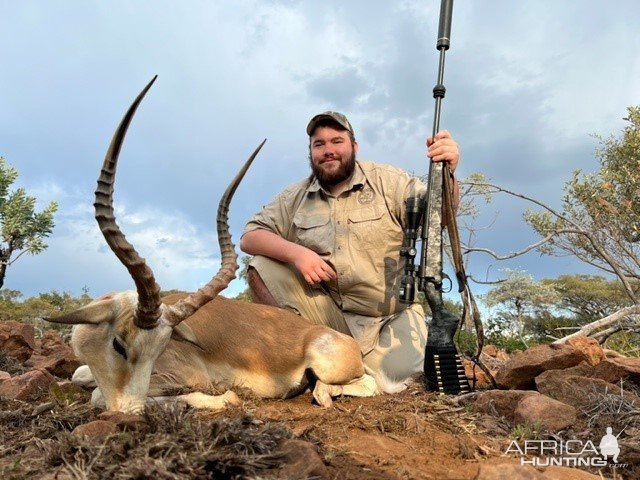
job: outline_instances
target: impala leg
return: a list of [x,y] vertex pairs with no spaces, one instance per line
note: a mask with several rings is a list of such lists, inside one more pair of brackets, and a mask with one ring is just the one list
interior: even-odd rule
[[313,395],[318,404],[326,408],[332,405],[332,398],[340,395],[359,396],[365,397],[376,395],[379,391],[374,378],[364,372],[364,368],[359,347],[353,338],[335,331],[325,331],[311,342],[307,352],[308,364],[316,379]]
[[228,391],[221,395],[208,395],[201,392],[193,392],[186,395],[149,397],[147,404],[158,404],[162,405],[168,403],[173,403],[178,402],[185,403],[190,406],[197,409],[206,409],[214,411],[220,411],[232,406],[236,406],[242,404],[239,398],[233,391]]
[[200,392],[195,392],[177,396],[178,400],[188,404],[192,407],[198,409],[223,410],[231,406],[238,406],[242,403],[238,396],[233,392],[229,390],[223,394],[214,396],[205,394]]
[[341,395],[363,397],[369,397],[378,394],[379,392],[375,379],[367,374],[366,374],[344,385],[326,384],[317,379],[313,392],[313,396],[317,403],[324,408],[332,407],[332,397],[336,397]]

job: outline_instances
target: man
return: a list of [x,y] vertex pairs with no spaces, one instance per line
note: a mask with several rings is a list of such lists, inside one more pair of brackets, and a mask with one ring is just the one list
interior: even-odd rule
[[[422,371],[427,333],[424,312],[420,304],[405,305],[398,301],[398,292],[404,264],[400,251],[404,238],[405,200],[411,196],[424,195],[426,188],[419,180],[392,166],[356,160],[358,148],[353,128],[345,116],[336,112],[325,112],[313,117],[306,128],[309,139],[310,177],[285,189],[248,222],[239,246],[243,251],[254,256],[248,269],[248,282],[255,301],[290,309],[317,324],[323,324],[354,337],[360,345],[367,373],[373,376],[381,390],[390,393],[402,390],[413,375]],[[434,161],[447,162],[453,172],[459,160],[458,148],[448,132],[442,131],[433,139],[427,138],[428,156]]]

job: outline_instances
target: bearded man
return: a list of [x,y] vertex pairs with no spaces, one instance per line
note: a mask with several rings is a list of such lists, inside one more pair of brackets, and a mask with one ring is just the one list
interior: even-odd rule
[[[400,251],[403,243],[406,218],[405,199],[426,194],[426,187],[418,179],[395,167],[356,159],[358,144],[351,124],[343,114],[330,111],[314,116],[307,126],[311,175],[306,179],[286,188],[247,223],[239,246],[243,251],[254,256],[249,265],[248,281],[254,301],[287,308],[315,323],[325,325],[354,337],[360,345],[367,373],[374,377],[381,391],[392,393],[402,390],[415,375],[422,372],[427,331],[424,311],[419,303],[407,304],[399,302],[398,295],[404,264]],[[459,162],[458,146],[447,131],[441,131],[434,138],[427,138],[428,154],[432,161],[448,162],[452,172]],[[458,198],[457,185],[454,180],[454,198]]]

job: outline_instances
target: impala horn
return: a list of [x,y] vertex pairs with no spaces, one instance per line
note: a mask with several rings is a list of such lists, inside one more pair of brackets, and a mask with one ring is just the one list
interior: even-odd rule
[[135,283],[138,295],[138,303],[134,321],[136,326],[147,329],[156,327],[160,312],[160,287],[156,282],[152,271],[146,264],[144,259],[140,257],[133,246],[128,242],[116,223],[113,208],[113,194],[115,177],[118,158],[127,130],[138,107],[145,95],[157,78],[157,74],[146,86],[133,102],[125,114],[113,136],[103,164],[95,194],[95,217],[102,233],[108,245],[121,262],[128,270]]
[[217,229],[218,239],[221,255],[221,266],[218,272],[208,283],[192,294],[169,307],[168,319],[174,326],[178,324],[214,298],[223,290],[224,290],[235,277],[235,273],[238,268],[235,246],[232,241],[228,223],[228,211],[231,200],[237,188],[251,164],[265,143],[266,138],[255,150],[248,159],[227,188],[220,200],[217,213]]

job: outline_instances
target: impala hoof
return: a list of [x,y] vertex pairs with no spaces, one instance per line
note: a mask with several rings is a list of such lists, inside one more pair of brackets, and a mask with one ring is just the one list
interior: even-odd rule
[[224,400],[226,406],[239,406],[243,403],[242,402],[238,396],[237,395],[237,394],[232,391],[227,391],[222,395],[222,399]]

